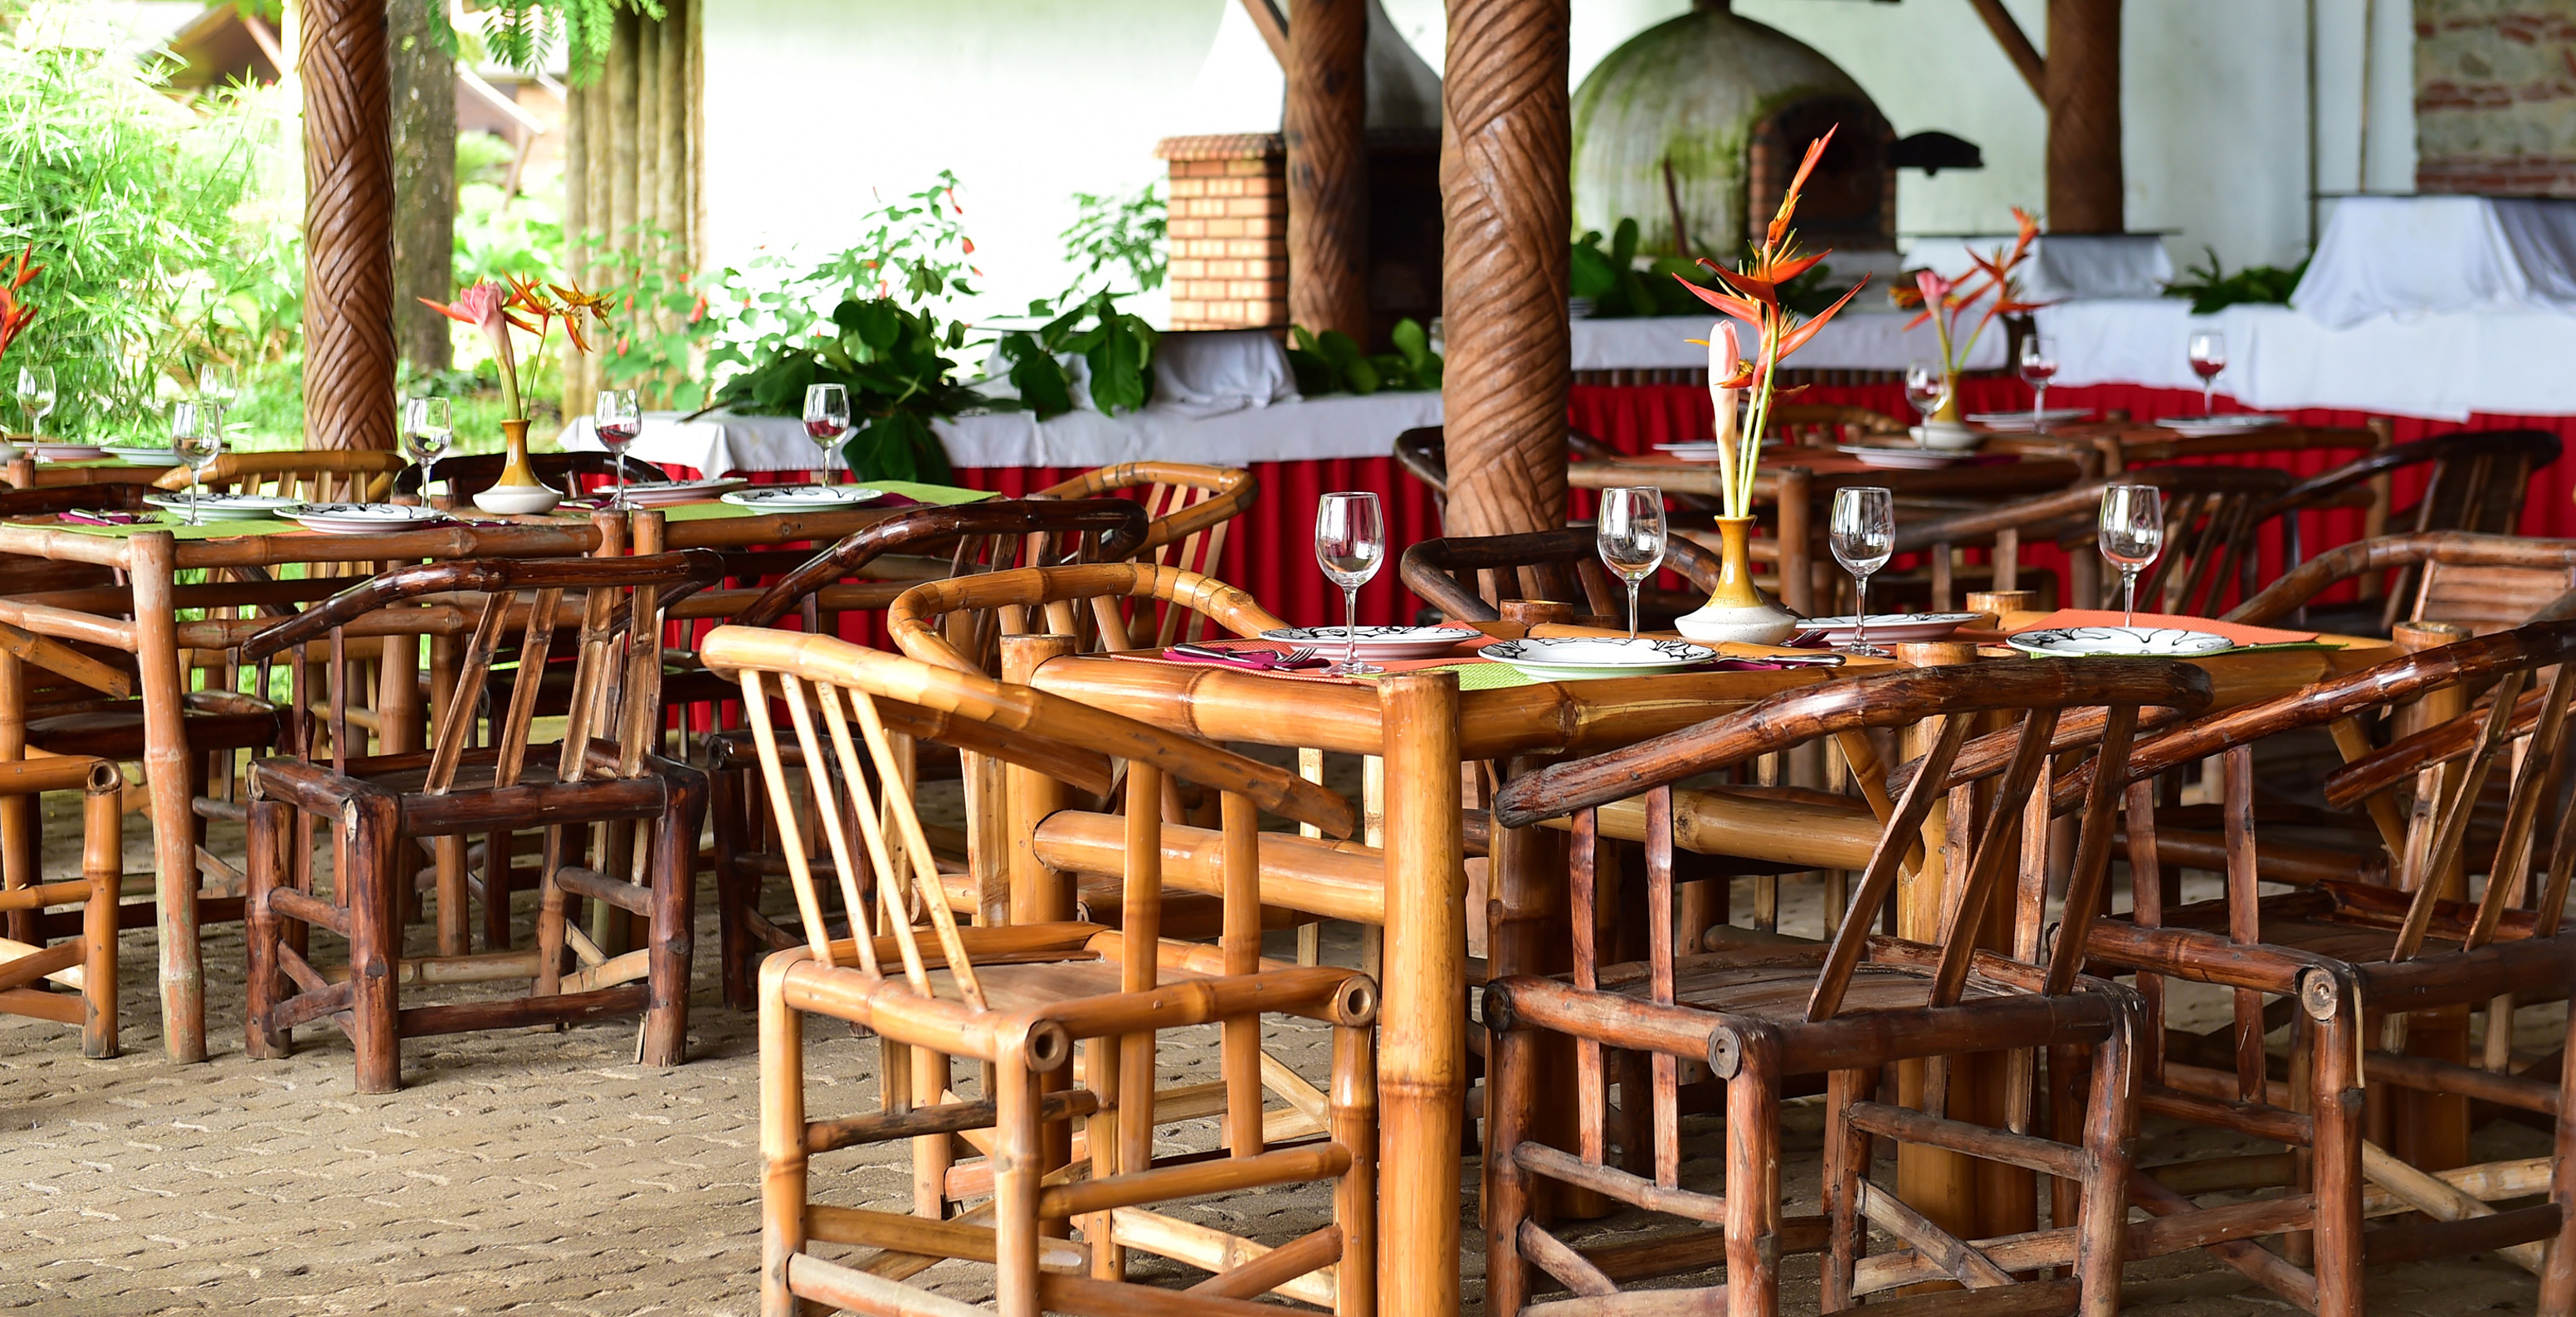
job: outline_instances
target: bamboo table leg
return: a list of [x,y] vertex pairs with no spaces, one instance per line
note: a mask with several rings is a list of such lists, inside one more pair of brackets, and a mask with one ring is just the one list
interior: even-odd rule
[[197,935],[197,872],[183,708],[184,676],[180,667],[173,602],[175,541],[168,533],[145,533],[133,537],[130,573],[133,591],[136,650],[145,721],[144,770],[153,819],[163,1030],[167,1055],[181,1063],[205,1061],[202,964]]
[[1387,910],[1381,1016],[1380,1302],[1387,1317],[1446,1317],[1460,1308],[1459,1166],[1464,1074],[1464,871],[1460,820],[1459,693],[1455,674],[1424,672],[1387,677],[1379,684],[1387,783]]

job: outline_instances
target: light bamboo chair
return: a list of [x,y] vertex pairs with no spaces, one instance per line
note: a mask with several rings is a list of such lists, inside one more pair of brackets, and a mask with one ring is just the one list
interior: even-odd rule
[[[2430,531],[2378,537],[2340,546],[2303,563],[2227,614],[2225,620],[2266,626],[2285,620],[2307,626],[2312,600],[2347,579],[2379,587],[2385,574],[2395,573],[2402,587],[2386,591],[2387,603],[2360,603],[2370,617],[2355,620],[2356,630],[2375,622],[2381,632],[2392,628],[2391,613],[2403,621],[2455,623],[2482,635],[2531,623],[2576,616],[2576,541],[2454,531]],[[2329,606],[2339,618],[2351,615],[2357,606]]]
[[[1342,800],[1280,770],[1056,696],[820,637],[725,626],[703,642],[708,663],[739,678],[777,818],[793,829],[779,712],[808,763],[836,762],[841,772],[808,776],[845,909],[875,908],[887,934],[834,940],[822,920],[819,876],[792,830],[786,848],[808,944],[768,958],[761,970],[763,1317],[795,1317],[804,1299],[868,1312],[953,1313],[976,1310],[902,1282],[946,1258],[991,1262],[1000,1313],[1243,1313],[1246,1300],[1274,1291],[1356,1317],[1374,1310],[1374,982],[1353,970],[1270,966],[1259,957],[1257,818],[1266,809],[1344,836],[1355,820]],[[900,781],[890,737],[897,729],[958,742],[1085,790],[1106,791],[1115,753],[1144,805],[1126,812],[1125,930],[1069,921],[961,928],[951,914],[910,799],[869,785]],[[1159,939],[1163,846],[1155,780],[1185,775],[1223,796],[1225,921],[1217,947]],[[1272,1249],[1150,1208],[1150,1203],[1312,1181],[1333,1183],[1333,1223]],[[882,1044],[883,1113],[808,1119],[804,1059],[806,1014],[836,1017],[876,1033]],[[915,1199],[911,1215],[810,1202],[809,1163],[819,1153],[906,1138],[914,1141]],[[1161,1029],[1220,1025],[1224,1078],[1204,1088],[1154,1092],[1156,1043]],[[1320,1088],[1262,1056],[1263,1016],[1301,1016],[1332,1028],[1332,1074]],[[1126,1284],[1129,1249],[1159,1254],[1216,1273],[1187,1293]],[[1222,1117],[1223,1153],[1155,1158],[1156,1130],[1182,1118]],[[952,1057],[984,1063],[985,1091],[971,1101],[955,1090]],[[865,1259],[828,1261],[817,1244],[871,1246]],[[1264,1111],[1264,1083],[1288,1096],[1287,1109]],[[952,1202],[990,1193],[990,1203],[953,1217]],[[960,1136],[984,1156],[955,1162]]]
[[1208,575],[1217,573],[1231,522],[1249,509],[1258,496],[1258,483],[1249,470],[1150,460],[1105,467],[1035,492],[1034,497],[1081,501],[1134,490],[1152,520],[1138,558],[1156,564]]
[[[371,449],[279,452],[228,452],[218,456],[203,475],[202,488],[208,494],[266,494],[314,503],[381,501],[391,493],[397,474],[408,466],[398,453]],[[183,465],[171,468],[152,482],[156,489],[182,493],[190,488],[190,470]]]
[[[77,790],[84,792],[81,876],[47,884],[26,856],[13,852],[6,861],[5,888],[0,888],[0,911],[36,915],[50,909],[78,909],[78,934],[51,944],[0,937],[0,1013],[43,1019],[78,1027],[84,1057],[107,1058],[118,1055],[117,949],[122,871],[122,775],[113,764],[103,759],[66,755],[0,762],[0,798],[31,803],[41,792]],[[47,981],[73,990],[63,994],[46,990]]]

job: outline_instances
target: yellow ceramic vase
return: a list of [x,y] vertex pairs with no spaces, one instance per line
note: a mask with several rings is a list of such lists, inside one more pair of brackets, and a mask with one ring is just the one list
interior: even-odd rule
[[1780,644],[1795,634],[1798,617],[1774,603],[1754,585],[1748,545],[1754,518],[1715,518],[1720,537],[1721,560],[1718,580],[1707,605],[1676,620],[1679,633],[1695,641]]
[[515,486],[536,487],[541,485],[532,468],[527,447],[527,438],[529,423],[526,419],[504,419],[500,423],[505,438],[506,452],[505,466],[495,482],[496,486]]

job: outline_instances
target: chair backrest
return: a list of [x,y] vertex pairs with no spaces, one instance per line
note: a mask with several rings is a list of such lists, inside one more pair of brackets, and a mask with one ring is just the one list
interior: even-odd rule
[[[670,476],[658,466],[628,454],[615,458],[599,450],[530,453],[529,463],[538,481],[564,492],[575,492],[570,478],[582,476],[613,478],[617,466],[623,464],[627,484],[669,482]],[[498,479],[506,464],[506,453],[488,453],[442,457],[435,465],[436,479],[448,486],[455,498],[462,500],[490,488]],[[398,495],[419,495],[423,481],[423,468],[414,464],[404,466],[397,475],[392,492]]]
[[2456,623],[2482,635],[2527,624],[2576,616],[2576,541],[2450,531],[2431,531],[2377,537],[2339,546],[2301,564],[2226,615],[2227,620],[2259,625],[2303,615],[2308,603],[2339,582],[2417,569],[2412,588],[2391,590],[2404,621]]
[[[1624,592],[1612,583],[1599,561],[1594,530],[1587,526],[1554,531],[1479,537],[1442,537],[1410,545],[1399,561],[1404,585],[1453,621],[1490,621],[1500,618],[1500,602],[1519,599],[1550,600],[1580,604],[1593,616],[1625,616]],[[1684,535],[1669,535],[1664,567],[1681,574],[1700,590],[1714,590],[1720,566],[1718,556]]]
[[[731,625],[709,633],[699,651],[710,667],[740,681],[810,950],[824,965],[850,965],[874,979],[900,978],[921,998],[935,998],[930,970],[944,964],[967,1011],[988,1009],[965,938],[954,920],[910,797],[881,784],[903,781],[889,732],[941,739],[1101,794],[1109,791],[1111,754],[1125,761],[1129,788],[1121,936],[1130,942],[1122,988],[1141,992],[1157,985],[1155,940],[1160,936],[1162,776],[1185,778],[1224,794],[1223,956],[1228,974],[1258,968],[1260,924],[1256,828],[1262,809],[1347,837],[1356,821],[1347,801],[1293,774],[1173,733],[1023,686],[822,637]],[[889,935],[836,942],[829,937],[818,888],[782,758],[773,703],[783,709],[805,764],[839,769],[806,773],[811,803],[855,930],[871,926],[858,912],[876,910]],[[924,948],[914,924],[926,915],[937,953]],[[1045,939],[1044,926],[1008,930],[1022,939]],[[1077,938],[1101,931],[1074,925]]]
[[[1449,483],[1445,455],[1445,426],[1429,426],[1402,431],[1392,445],[1395,461],[1431,491],[1435,507],[1444,517]],[[1617,460],[1627,455],[1615,446],[1585,432],[1569,428],[1567,435],[1567,457],[1573,461]],[[1677,507],[1698,511],[1716,511],[1717,503],[1703,496],[1677,493],[1667,496]]]
[[[228,452],[218,456],[203,475],[202,488],[211,493],[267,494],[310,502],[370,502],[383,500],[391,491],[395,474],[406,466],[400,454],[375,450],[329,450],[290,452]],[[190,470],[183,465],[167,470],[152,483],[161,490],[178,491],[190,488]]]
[[[1993,547],[1994,591],[2018,589],[2019,546],[2036,538],[2066,543],[2079,571],[2090,577],[2102,490],[2114,485],[2153,485],[2164,491],[2165,531],[2162,553],[2138,578],[2137,597],[2139,609],[2199,615],[2215,613],[2233,584],[2252,595],[2253,535],[2260,510],[2288,487],[2291,478],[2277,470],[2220,466],[2148,467],[2048,494],[1930,521],[1899,525],[1895,553],[1928,552],[1946,556],[1952,549],[1988,543]],[[2116,605],[2117,578],[2105,582],[2109,604]],[[1936,596],[1933,607],[1946,610],[1953,601]]]
[[1898,418],[1866,407],[1840,404],[1783,402],[1773,404],[1768,415],[1775,439],[1794,447],[1834,447],[1868,435],[1903,434],[1908,426]]
[[1128,490],[1143,490],[1139,498],[1152,522],[1140,553],[1151,562],[1200,573],[1216,572],[1231,521],[1248,509],[1258,496],[1258,484],[1249,470],[1147,460],[1104,467],[1034,493],[1034,497],[1072,501],[1093,499]]
[[[1080,653],[1166,646],[1181,638],[1197,639],[1211,623],[1234,636],[1247,637],[1287,625],[1242,590],[1198,573],[1138,562],[1021,569],[926,582],[903,592],[888,611],[887,625],[893,640],[908,656],[963,672],[994,672],[1001,636],[1047,634],[1071,637]],[[1143,604],[1131,619],[1125,606],[1129,599]]]
[[[518,780],[558,632],[567,621],[578,628],[558,777],[567,781],[604,772],[625,778],[639,774],[657,733],[664,614],[671,603],[722,578],[722,559],[709,551],[642,556],[539,560],[479,559],[403,567],[378,574],[242,641],[231,656],[237,664],[258,664],[296,646],[327,640],[331,648],[329,707],[335,764],[346,744],[345,640],[358,635],[462,634],[468,638],[452,686],[441,693],[423,789],[435,795],[451,790],[495,667],[512,659],[508,695],[492,699],[496,784]],[[308,747],[306,702],[298,701],[289,732],[294,746]],[[604,735],[616,748],[607,763],[596,761],[590,746]]]
[[[831,584],[852,578],[886,555],[905,549],[948,549],[940,575],[953,576],[1124,559],[1144,546],[1150,522],[1143,505],[1128,499],[1104,498],[1072,502],[1049,500],[997,500],[951,507],[924,507],[910,510],[850,535],[782,577],[734,617],[743,625],[770,626]],[[838,607],[887,607],[911,582],[869,582],[874,589],[838,601]]]
[[[2093,912],[2100,910],[2121,792],[2114,786],[2090,793],[2075,831],[2063,929],[2053,950],[2043,946],[2041,923],[2050,869],[2049,785],[2061,724],[2070,714],[2093,713],[2103,720],[2097,758],[2116,768],[2124,761],[2143,706],[2200,710],[2212,695],[2208,676],[2187,664],[2106,658],[2079,664],[1981,663],[1902,671],[1799,688],[1686,729],[1514,778],[1495,795],[1495,823],[1517,827],[1572,814],[1574,847],[1570,866],[1575,985],[1594,989],[1604,978],[1595,948],[1602,807],[1644,793],[1648,998],[1670,1006],[1676,993],[1673,862],[1675,782],[1824,737],[1844,737],[1867,728],[1938,724],[1932,743],[1882,817],[1882,833],[1803,1006],[1807,1020],[1837,1016],[1864,958],[1931,967],[1930,1006],[1957,1004],[1972,968],[2001,972],[2012,985],[2063,994],[2073,986]],[[1895,909],[1900,870],[1913,867],[1930,809],[1946,797],[1952,837],[1969,839],[1966,868],[1945,874],[1937,934],[1874,938],[1882,912]],[[1992,716],[2020,717],[2004,779],[1987,792],[1959,788],[1952,768],[1972,732]],[[1678,1174],[1677,1081],[1669,1067],[1656,1067],[1653,1099],[1658,1180],[1670,1185]],[[2009,948],[2001,953],[1978,949],[2010,875],[2014,890]],[[1585,1155],[1593,1160],[1602,1140],[1597,1103],[1586,1100],[1579,1122]],[[1582,1053],[1577,1064],[1594,1071],[1598,1054]],[[1577,1091],[1589,1094],[1597,1074],[1586,1074]]]

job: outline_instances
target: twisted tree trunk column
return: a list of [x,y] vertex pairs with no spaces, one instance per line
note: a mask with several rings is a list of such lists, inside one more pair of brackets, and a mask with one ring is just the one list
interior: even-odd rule
[[2047,51],[2044,63],[2048,131],[2046,157],[2048,230],[2057,233],[2118,233],[2124,228],[2121,98],[2121,0],[2050,0],[2047,12]]
[[1292,322],[1317,333],[1335,328],[1366,344],[1369,336],[1365,58],[1369,0],[1299,0],[1288,36],[1288,81],[1284,120],[1288,198],[1289,303]]
[[1445,78],[1442,174],[1445,222],[1443,307],[1447,360],[1443,388],[1449,477],[1448,528],[1452,534],[1483,535],[1549,530],[1564,524],[1570,348],[1567,308],[1570,199],[1568,0],[1450,0]]
[[313,448],[388,449],[394,448],[395,349],[392,328],[392,182],[385,0],[306,0],[302,10],[299,68],[303,91],[307,198],[304,308],[306,445]]

